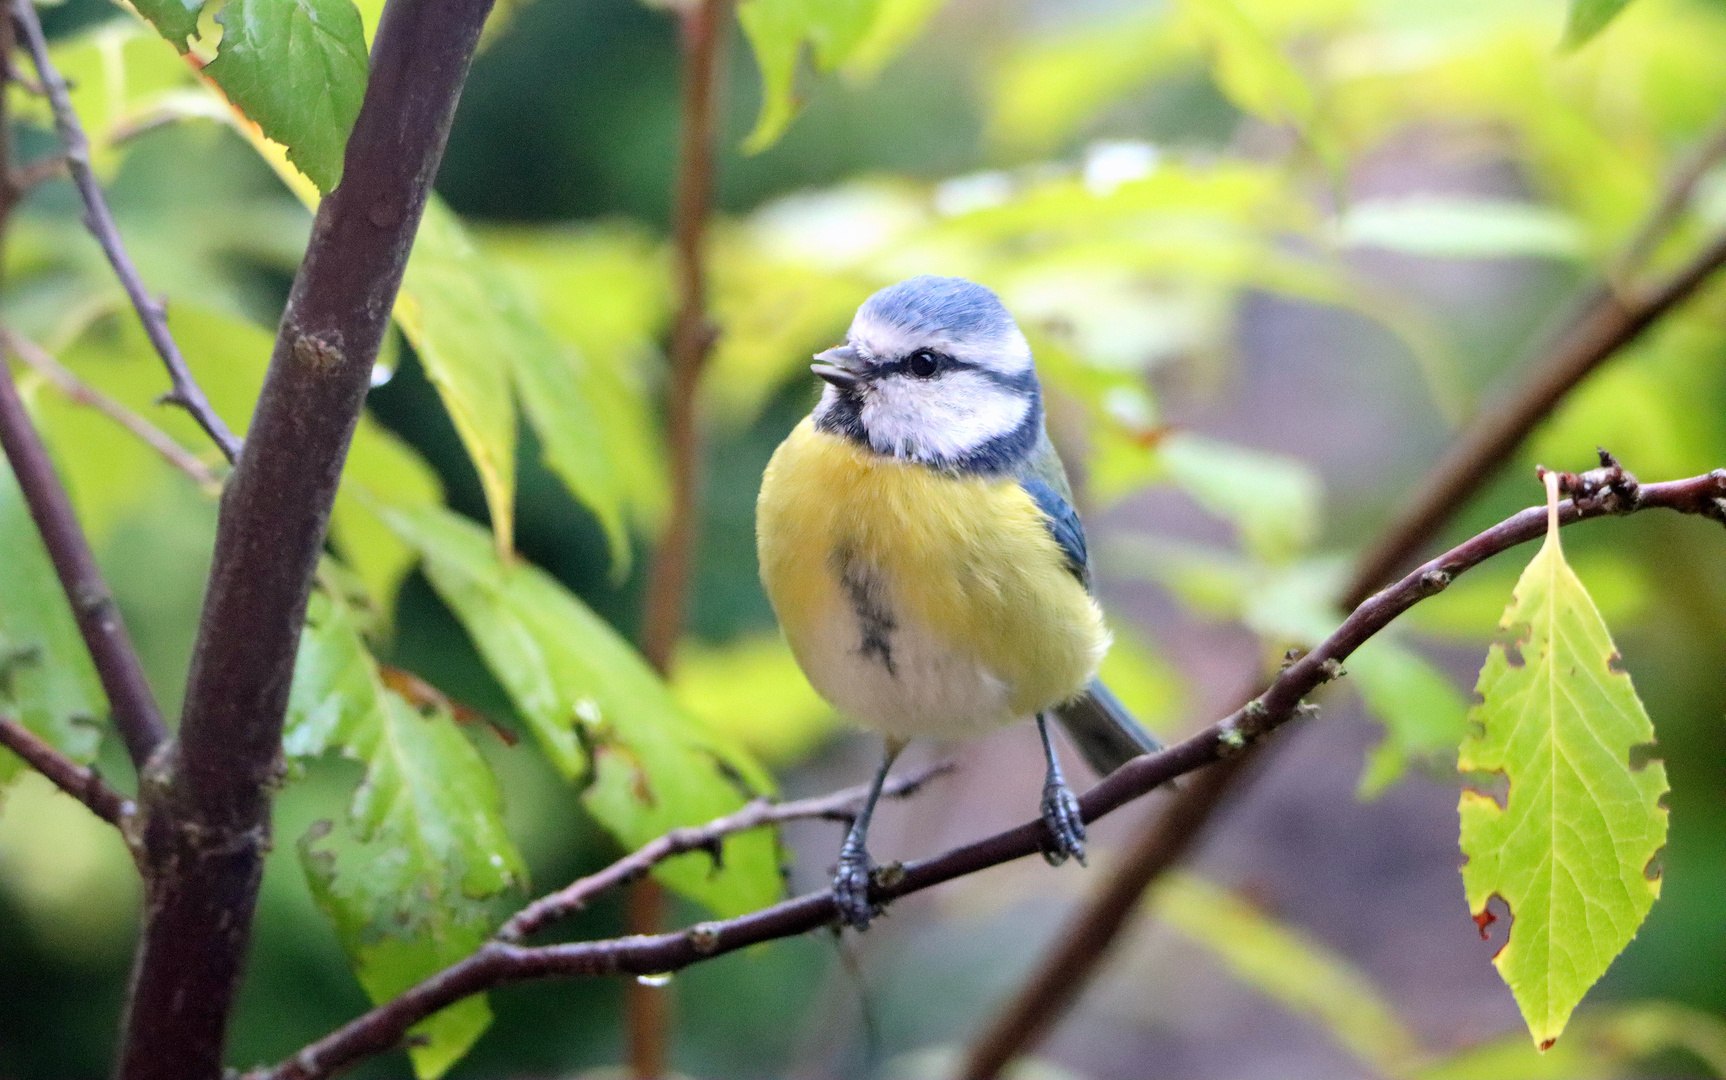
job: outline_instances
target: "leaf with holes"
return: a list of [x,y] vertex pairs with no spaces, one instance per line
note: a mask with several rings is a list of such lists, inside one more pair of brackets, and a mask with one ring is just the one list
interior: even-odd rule
[[1659,803],[1668,788],[1664,767],[1656,760],[1635,768],[1631,751],[1654,741],[1654,731],[1628,675],[1611,667],[1617,651],[1595,605],[1565,560],[1554,522],[1541,549],[1522,574],[1499,626],[1515,634],[1518,662],[1504,644],[1493,644],[1476,686],[1482,702],[1469,714],[1477,728],[1460,743],[1458,767],[1463,773],[1497,774],[1508,780],[1506,804],[1466,788],[1460,802],[1463,879],[1470,908],[1479,916],[1494,894],[1504,899],[1515,921],[1494,963],[1512,990],[1536,1044],[1544,1049],[1557,1039],[1581,998],[1634,936],[1661,890],[1653,862],[1667,834],[1667,812]]
[[[298,654],[283,747],[290,758],[311,758],[336,748],[367,767],[351,807],[347,829],[317,826],[300,841],[302,862],[315,898],[334,924],[364,989],[379,1004],[479,947],[494,923],[485,901],[526,880],[525,866],[503,826],[501,796],[494,775],[447,710],[433,702],[420,709],[388,687],[360,635],[357,616],[346,601],[320,588],[312,596]],[[453,1004],[415,1027],[409,1052],[421,1080],[439,1076],[460,1058],[489,1023],[490,1012],[482,996]]]
[[[9,466],[0,458],[0,597],[0,714],[14,719],[81,764],[93,761],[101,736],[100,719],[107,714],[106,700],[58,579]],[[11,779],[21,764],[10,752],[0,748],[0,782]]]
[[240,111],[257,124],[269,138],[286,146],[289,159],[326,194],[340,181],[345,146],[363,98],[370,68],[359,14],[351,0],[230,0],[217,18],[224,28],[217,56],[204,69]]
[[[771,778],[738,746],[701,726],[677,707],[669,691],[636,651],[556,580],[525,561],[500,559],[488,533],[462,517],[438,507],[407,509],[379,504],[384,519],[425,558],[424,569],[434,588],[456,615],[530,727],[549,759],[568,778],[589,780],[581,798],[593,814],[624,846],[633,849],[673,828],[697,824],[737,810],[752,793],[771,791]],[[780,894],[776,838],[760,830],[725,838],[720,860],[697,852],[664,862],[653,872],[665,885],[727,917],[771,904]]]

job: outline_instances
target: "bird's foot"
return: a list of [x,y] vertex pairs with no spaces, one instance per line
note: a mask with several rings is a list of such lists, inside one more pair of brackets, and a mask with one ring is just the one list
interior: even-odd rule
[[874,913],[868,896],[871,880],[869,858],[866,849],[847,847],[841,851],[833,885],[834,901],[841,923],[857,930],[866,930]]
[[1050,778],[1044,788],[1041,805],[1041,816],[1049,832],[1049,841],[1043,849],[1044,858],[1051,866],[1059,866],[1069,858],[1075,858],[1083,866],[1085,862],[1085,843],[1086,833],[1077,799],[1069,787],[1060,779]]

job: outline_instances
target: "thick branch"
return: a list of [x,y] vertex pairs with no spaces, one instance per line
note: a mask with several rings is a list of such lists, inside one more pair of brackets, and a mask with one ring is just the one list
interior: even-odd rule
[[1687,299],[1726,262],[1726,236],[1715,237],[1686,265],[1657,289],[1627,295],[1602,286],[1582,307],[1583,313],[1536,361],[1529,381],[1501,404],[1479,416],[1440,460],[1402,514],[1389,526],[1380,542],[1362,556],[1344,598],[1344,607],[1356,604],[1408,562],[1508,460],[1530,431],[1547,416],[1563,397],[1601,363],[1637,339],[1656,320]]
[[8,371],[0,370],[0,441],[68,599],[106,695],[115,722],[134,764],[141,770],[158,745],[167,738],[167,730],[116,605],[77,520],[72,504],[32,423]]
[[4,327],[0,327],[0,341],[6,349],[40,374],[71,402],[96,409],[116,422],[149,446],[171,465],[183,472],[201,487],[212,493],[219,491],[219,480],[209,466],[187,450],[166,433],[117,401],[84,382],[38,344]]
[[306,602],[346,453],[368,388],[371,372],[490,0],[388,0],[376,31],[365,98],[346,148],[342,180],[318,208],[304,263],[296,274],[246,443],[224,492],[211,571],[175,750],[140,790],[148,890],[144,926],[128,1007],[120,1068],[121,1080],[215,1080],[220,1076],[224,1031],[246,952],[269,830],[271,792],[279,779],[282,724]]
[[148,292],[125,247],[90,162],[89,143],[72,104],[66,82],[51,62],[48,46],[31,0],[14,0],[13,13],[49,101],[58,134],[65,150],[65,162],[86,209],[84,222],[101,247],[137,313],[149,339],[168,370],[172,388],[163,399],[186,409],[232,464],[240,451],[240,441],[227,427],[196,382],[168,328],[164,306]]
[[[596,896],[612,888],[639,879],[659,863],[680,854],[700,850],[716,853],[723,837],[767,825],[814,818],[850,821],[867,795],[867,784],[823,796],[779,804],[758,798],[732,814],[701,825],[674,830],[604,868],[528,905],[506,922],[494,936],[500,941],[517,942],[584,908]],[[892,777],[881,792],[886,798],[908,798],[930,780],[953,769],[952,763],[945,762],[906,776]]]
[[88,807],[94,814],[118,828],[123,828],[122,822],[134,813],[134,804],[106,785],[95,769],[78,765],[18,722],[0,715],[0,745],[10,750],[63,791]]
[[[830,890],[820,890],[732,920],[700,924],[679,932],[529,948],[505,942],[491,942],[474,954],[359,1018],[258,1077],[262,1080],[317,1080],[337,1074],[366,1057],[395,1047],[413,1024],[462,998],[504,985],[546,978],[667,973],[758,943],[793,936],[834,923],[836,915]],[[1443,590],[1455,576],[1493,556],[1542,535],[1546,526],[1546,508],[1532,506],[1427,563],[1359,605],[1323,643],[1285,669],[1264,693],[1223,719],[1167,750],[1135,758],[1102,780],[1079,800],[1083,817],[1089,823],[1179,776],[1237,756],[1302,710],[1301,699],[1341,673],[1341,661],[1414,604]],[[1690,479],[1644,485],[1610,469],[1567,478],[1567,489],[1577,495],[1559,505],[1559,524],[1659,507],[1726,522],[1726,469]],[[1043,850],[1047,830],[1039,819],[925,860],[878,871],[870,898],[879,904]]]

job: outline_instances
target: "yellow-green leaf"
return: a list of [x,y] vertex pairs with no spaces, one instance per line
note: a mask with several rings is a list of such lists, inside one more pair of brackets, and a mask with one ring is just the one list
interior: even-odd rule
[[678,705],[713,729],[730,737],[769,763],[781,766],[799,761],[834,731],[838,719],[834,711],[809,684],[781,634],[776,631],[748,636],[722,646],[707,645],[692,639],[680,644],[671,685]]
[[1501,897],[1515,918],[1506,943],[1493,960],[1518,1002],[1535,1043],[1543,1049],[1559,1037],[1574,1007],[1636,933],[1661,889],[1654,858],[1666,840],[1668,812],[1658,803],[1668,787],[1662,762],[1632,766],[1632,751],[1654,742],[1654,730],[1627,674],[1613,669],[1617,651],[1593,601],[1564,558],[1554,516],[1544,543],[1521,577],[1499,624],[1515,636],[1515,660],[1508,646],[1493,644],[1476,686],[1482,702],[1469,714],[1478,730],[1461,741],[1458,769],[1508,780],[1508,797],[1502,808],[1490,795],[1465,789],[1460,802],[1463,879],[1471,911],[1479,915],[1494,895]]
[[401,505],[434,505],[442,502],[442,485],[436,473],[405,443],[367,414],[362,414],[344,466],[343,479],[331,516],[331,536],[343,559],[363,583],[371,601],[386,613],[392,610],[398,588],[418,556],[377,517],[370,502],[354,493],[357,488]]
[[[771,779],[740,746],[699,725],[677,707],[664,683],[615,631],[544,571],[520,559],[501,560],[484,529],[442,508],[403,509],[380,504],[383,519],[422,554],[427,578],[462,623],[554,765],[568,778],[590,778],[582,797],[589,810],[623,845],[633,849],[675,827],[697,824],[736,810],[754,793],[771,791]],[[667,886],[723,915],[736,915],[771,903],[780,893],[776,839],[769,831],[755,831],[726,838],[719,866],[702,852],[663,862],[654,872]]]
[[1630,0],[1571,0],[1562,46],[1566,49],[1576,49],[1585,44],[1602,31],[1628,4]]
[[[300,855],[314,896],[334,923],[359,980],[374,1003],[381,1003],[476,949],[491,929],[491,916],[483,901],[525,881],[526,869],[502,822],[502,796],[490,769],[444,707],[435,701],[411,703],[389,687],[361,639],[355,615],[345,600],[319,588],[311,598],[296,665],[284,742],[284,753],[296,758],[315,757],[334,747],[367,767],[350,810],[350,828],[317,827],[300,840]],[[421,1080],[438,1077],[460,1058],[489,1023],[490,1013],[482,997],[448,1007],[414,1027],[409,1052]]]
[[1468,704],[1452,680],[1413,650],[1382,632],[1351,655],[1346,666],[1371,715],[1385,726],[1384,738],[1368,755],[1356,792],[1361,799],[1373,799],[1401,777],[1410,759],[1447,752],[1464,736]]

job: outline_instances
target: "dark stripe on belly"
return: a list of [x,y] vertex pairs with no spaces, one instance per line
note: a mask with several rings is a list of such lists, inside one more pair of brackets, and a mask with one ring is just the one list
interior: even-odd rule
[[840,564],[840,580],[849,598],[860,627],[860,654],[881,664],[892,678],[897,676],[892,654],[891,635],[897,626],[878,578],[866,565],[852,560],[847,553],[841,553],[836,561]]

